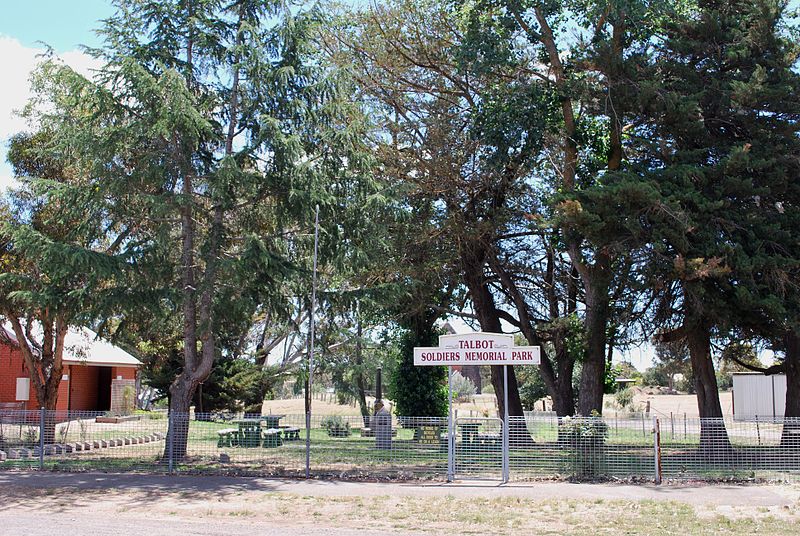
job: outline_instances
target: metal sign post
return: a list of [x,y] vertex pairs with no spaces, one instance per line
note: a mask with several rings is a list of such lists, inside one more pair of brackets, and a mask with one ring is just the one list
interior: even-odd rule
[[455,471],[455,439],[453,421],[452,394],[452,367],[448,367],[448,431],[447,435],[448,439],[448,460],[447,481],[451,483],[454,479]]
[[508,365],[540,365],[540,346],[525,346],[515,347],[513,335],[478,332],[460,335],[440,335],[438,347],[414,347],[414,365],[419,366],[448,366],[448,481],[454,480],[457,468],[455,462],[456,440],[452,403],[452,367],[470,365],[503,365],[503,390],[504,404],[502,434],[502,482],[509,482],[510,465],[509,460],[510,442],[509,433],[508,390]]
[[317,274],[318,230],[319,232],[319,206],[317,204],[315,214],[314,248],[313,259],[312,292],[310,311],[310,339],[309,348],[307,394],[308,405],[306,415],[306,456],[305,477],[310,479],[310,441],[311,419],[311,398],[313,378],[314,363],[315,329],[315,317]]
[[502,479],[503,483],[507,483],[509,479],[509,422],[508,399],[508,365],[503,365],[504,381],[504,416],[502,432],[502,448],[503,452],[502,463]]

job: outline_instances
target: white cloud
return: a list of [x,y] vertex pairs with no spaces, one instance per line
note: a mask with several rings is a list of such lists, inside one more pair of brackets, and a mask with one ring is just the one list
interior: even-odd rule
[[43,50],[24,47],[18,40],[0,35],[0,57],[3,57],[4,84],[0,85],[0,137],[5,143],[12,134],[25,129],[25,123],[23,119],[14,113],[23,107],[27,101],[30,93],[29,74],[38,62],[37,55],[41,54]]
[[[27,125],[25,120],[16,113],[26,105],[30,95],[30,73],[42,59],[41,55],[46,51],[42,48],[32,48],[24,46],[16,38],[0,35],[0,57],[2,61],[3,82],[0,86],[0,193],[15,183],[11,170],[6,161],[7,145],[10,136],[27,129]],[[91,70],[100,67],[99,61],[78,50],[61,53],[60,58],[79,73],[90,76]]]

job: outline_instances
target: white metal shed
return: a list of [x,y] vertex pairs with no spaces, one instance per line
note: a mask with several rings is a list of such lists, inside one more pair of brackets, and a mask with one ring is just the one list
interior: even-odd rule
[[771,420],[782,419],[785,411],[786,383],[786,376],[780,374],[770,375],[754,372],[733,373],[733,410],[734,420],[743,421],[756,420]]

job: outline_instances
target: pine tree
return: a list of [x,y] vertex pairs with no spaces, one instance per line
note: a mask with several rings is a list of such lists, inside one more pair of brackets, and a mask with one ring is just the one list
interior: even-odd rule
[[116,14],[103,25],[104,46],[91,52],[106,63],[95,80],[88,80],[53,61],[44,65],[33,84],[37,93],[28,114],[54,137],[47,151],[65,156],[84,173],[80,182],[67,191],[48,194],[73,201],[62,206],[77,213],[103,212],[123,229],[129,268],[147,280],[139,305],[128,295],[127,307],[147,306],[149,298],[169,296],[182,317],[183,367],[170,386],[170,408],[174,413],[172,455],[185,455],[188,426],[179,418],[187,414],[197,386],[209,375],[220,352],[220,335],[250,320],[247,310],[265,304],[278,308],[288,292],[300,292],[311,243],[314,205],[319,204],[325,228],[321,236],[321,256],[343,262],[342,248],[360,238],[358,222],[369,217],[371,187],[363,172],[366,155],[356,130],[361,127],[338,81],[317,56],[313,39],[320,20],[318,12],[301,10],[280,2],[195,0],[146,1],[119,0]]

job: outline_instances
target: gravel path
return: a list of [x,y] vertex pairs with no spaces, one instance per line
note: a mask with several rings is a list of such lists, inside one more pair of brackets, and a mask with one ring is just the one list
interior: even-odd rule
[[780,506],[792,504],[800,498],[800,487],[780,485],[712,484],[707,483],[654,485],[650,484],[631,485],[608,483],[582,484],[562,482],[542,482],[499,484],[495,482],[463,481],[452,483],[385,483],[278,479],[211,476],[178,476],[122,474],[24,472],[0,472],[0,490],[11,486],[33,489],[71,488],[79,490],[124,490],[148,493],[169,491],[187,493],[211,493],[220,497],[248,492],[290,493],[317,497],[344,496],[374,497],[387,495],[400,496],[442,496],[469,497],[473,496],[518,497],[537,499],[669,500],[695,505],[709,504],[714,505]]

